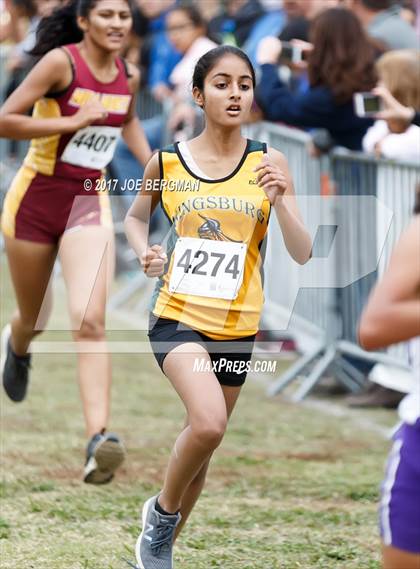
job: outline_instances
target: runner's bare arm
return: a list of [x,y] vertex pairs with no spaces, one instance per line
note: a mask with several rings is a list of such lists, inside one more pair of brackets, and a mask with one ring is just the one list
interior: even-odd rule
[[420,215],[417,215],[400,239],[393,253],[387,270],[372,292],[359,324],[359,341],[363,348],[370,350],[375,350],[420,335]]
[[123,127],[122,135],[128,147],[137,160],[143,165],[146,165],[151,156],[151,150],[143,130],[141,123],[136,114],[136,102],[140,79],[140,75],[138,70],[133,64],[127,63],[129,71],[131,75],[129,82],[130,90],[132,94],[132,98],[127,119]]
[[148,248],[149,230],[149,224],[151,216],[160,199],[160,191],[151,191],[147,189],[147,183],[152,184],[155,180],[159,181],[161,177],[159,163],[159,154],[156,152],[149,161],[145,169],[142,187],[135,199],[127,214],[125,221],[125,228],[128,240],[140,260]]
[[286,159],[282,153],[275,149],[269,147],[268,152],[268,158],[273,167],[272,174],[273,180],[266,180],[265,186],[270,190],[270,184],[276,185],[276,179],[282,174],[285,179],[286,184],[286,188],[283,192],[279,191],[277,197],[274,201],[273,206],[276,213],[287,249],[294,260],[300,264],[305,264],[311,257],[312,244],[310,236],[305,227],[299,211],[296,199],[293,182]]
[[19,86],[4,103],[0,110],[0,137],[4,137],[21,140],[58,134],[63,134],[73,132],[90,124],[106,117],[106,111],[99,102],[87,104],[71,117],[43,118],[34,118],[25,115],[33,106],[35,102],[43,97],[49,92],[63,90],[71,81],[71,67],[67,56],[62,49],[54,49],[45,55],[35,66]]

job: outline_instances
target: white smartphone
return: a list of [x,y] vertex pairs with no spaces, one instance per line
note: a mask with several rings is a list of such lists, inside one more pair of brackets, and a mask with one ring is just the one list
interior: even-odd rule
[[305,58],[304,52],[301,47],[297,45],[290,42],[283,41],[281,42],[282,48],[281,53],[279,57],[279,63],[291,63],[296,64],[302,62]]
[[355,114],[360,117],[373,117],[377,113],[383,109],[383,104],[382,100],[379,96],[375,95],[370,92],[360,92],[353,95]]

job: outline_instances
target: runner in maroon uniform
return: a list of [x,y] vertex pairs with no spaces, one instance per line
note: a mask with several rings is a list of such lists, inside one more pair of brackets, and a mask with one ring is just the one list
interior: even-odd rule
[[[150,150],[135,113],[135,96],[139,81],[138,71],[117,56],[132,26],[131,11],[127,0],[72,0],[41,23],[34,54],[44,56],[0,110],[0,135],[18,139],[32,139],[28,153],[7,194],[2,219],[2,227],[11,274],[17,298],[18,310],[2,334],[3,350],[2,372],[5,391],[13,401],[22,401],[26,394],[30,356],[27,352],[31,339],[45,327],[51,306],[48,283],[58,251],[69,296],[69,306],[74,339],[78,342],[97,342],[96,353],[78,352],[78,375],[89,440],[84,477],[85,482],[98,484],[110,481],[124,458],[125,450],[118,436],[107,432],[111,375],[110,359],[105,349],[105,312],[107,289],[114,266],[114,244],[109,200],[101,185],[103,170],[110,161],[117,141],[121,134],[136,157],[144,164],[150,156]],[[33,107],[32,117],[24,116]]]
[[[82,55],[81,48],[74,43],[60,48],[67,58],[72,77],[70,85],[58,93],[51,92],[35,102],[33,117],[39,119],[50,119],[74,116],[85,104],[103,105],[105,118],[94,122],[77,130],[33,139],[23,165],[15,178],[7,195],[2,223],[3,231],[6,236],[41,243],[57,244],[64,232],[69,229],[81,225],[111,225],[111,220],[107,193],[99,192],[102,170],[111,158],[122,127],[127,119],[131,100],[128,71],[122,59],[116,58],[116,76],[112,81],[104,82],[96,78]],[[78,195],[88,199],[74,199]]]

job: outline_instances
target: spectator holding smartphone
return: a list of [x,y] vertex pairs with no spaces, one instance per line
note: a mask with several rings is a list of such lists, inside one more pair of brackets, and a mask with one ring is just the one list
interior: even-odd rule
[[407,107],[399,102],[384,85],[380,85],[373,90],[373,93],[381,97],[385,108],[381,111],[377,113],[376,118],[386,120],[393,119],[406,121],[409,125],[411,123],[420,127],[420,113],[419,108]]
[[315,128],[324,128],[328,130],[335,143],[353,150],[361,150],[363,137],[368,127],[372,125],[372,119],[357,117],[354,112],[352,98],[354,93],[360,91],[370,91],[376,83],[376,75],[374,65],[375,51],[357,18],[350,11],[340,8],[333,8],[323,12],[316,17],[311,26],[310,37],[313,50],[306,46],[309,86],[305,92],[294,95],[279,77],[277,65],[281,56],[282,44],[277,38],[271,37],[267,38],[260,43],[257,60],[261,67],[261,78],[256,93],[257,100],[267,120],[280,121],[290,125],[308,129]]
[[[377,120],[373,126],[367,132],[363,140],[363,147],[366,152],[374,153],[379,157],[407,160],[418,160],[420,156],[420,127],[410,124],[409,117],[391,117]],[[381,84],[385,86],[398,102],[406,107],[420,108],[420,85],[418,79],[420,67],[420,52],[413,50],[399,50],[386,53],[377,61],[377,70]]]

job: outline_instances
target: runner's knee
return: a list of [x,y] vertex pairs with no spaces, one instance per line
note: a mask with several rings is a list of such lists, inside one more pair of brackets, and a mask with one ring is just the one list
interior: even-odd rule
[[76,340],[90,340],[94,341],[99,340],[103,340],[105,335],[105,320],[103,314],[96,314],[94,313],[85,315],[72,313],[72,318],[73,322],[80,323],[79,329],[73,330],[73,335]]
[[225,433],[227,424],[227,416],[214,417],[210,412],[208,415],[202,415],[196,418],[196,420],[191,419],[190,425],[193,436],[199,443],[209,449],[213,450],[219,446]]
[[47,318],[43,318],[43,322],[41,326],[39,319],[38,314],[34,315],[27,315],[19,313],[16,317],[16,322],[20,331],[21,332],[28,336],[34,335],[33,336],[40,334],[43,330],[47,321]]

